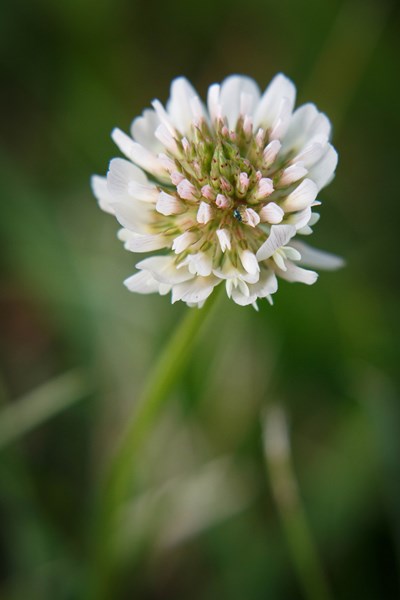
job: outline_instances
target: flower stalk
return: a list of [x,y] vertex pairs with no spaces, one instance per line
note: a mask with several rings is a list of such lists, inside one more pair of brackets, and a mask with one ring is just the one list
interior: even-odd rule
[[190,358],[200,330],[213,308],[219,295],[215,293],[205,304],[202,309],[188,311],[171,336],[149,376],[130,421],[127,426],[118,449],[113,457],[107,478],[101,490],[95,524],[92,578],[90,582],[90,599],[95,600],[108,600],[114,596],[118,577],[118,567],[115,560],[115,539],[117,538],[120,524],[118,518],[121,507],[128,497],[130,485],[134,482],[135,468],[140,452],[170,393]]

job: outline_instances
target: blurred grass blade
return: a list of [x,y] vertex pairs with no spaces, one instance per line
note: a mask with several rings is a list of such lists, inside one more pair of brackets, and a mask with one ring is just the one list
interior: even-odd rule
[[75,369],[44,383],[38,388],[5,407],[0,413],[0,450],[4,447],[51,418],[84,398],[91,390],[87,375],[82,369]]
[[272,489],[286,535],[293,562],[305,597],[309,600],[331,600],[331,596],[316,546],[313,538],[301,500],[292,462],[286,415],[280,406],[274,405],[267,410],[263,420],[263,436],[265,457],[268,468]]

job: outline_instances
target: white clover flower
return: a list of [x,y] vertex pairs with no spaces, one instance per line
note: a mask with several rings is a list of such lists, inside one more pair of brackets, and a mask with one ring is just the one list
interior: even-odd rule
[[310,103],[294,109],[296,91],[292,82],[282,74],[277,74],[262,95],[255,81],[247,77],[234,75],[209,88],[206,107],[188,81],[181,77],[172,82],[170,98],[165,109],[158,100],[131,124],[131,137],[115,128],[111,136],[125,157],[111,160],[107,177],[93,176],[92,187],[102,209],[115,215],[122,227],[118,235],[131,252],[163,251],[136,264],[139,271],[124,281],[129,290],[141,293],[172,293],[172,303],[181,300],[192,306],[201,306],[217,285],[224,283],[228,296],[240,305],[256,304],[257,298],[270,298],[277,289],[277,276],[287,280],[313,284],[318,274],[298,265],[335,269],[342,265],[342,259],[314,249],[294,239],[298,235],[309,235],[319,216],[312,209],[320,204],[317,198],[319,191],[332,180],[337,162],[337,153],[329,141],[331,127],[328,118]]

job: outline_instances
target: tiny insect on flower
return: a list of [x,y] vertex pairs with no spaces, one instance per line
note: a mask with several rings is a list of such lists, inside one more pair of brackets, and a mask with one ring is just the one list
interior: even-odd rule
[[122,227],[118,235],[131,252],[159,252],[137,263],[138,272],[124,281],[129,290],[140,293],[171,293],[173,303],[181,300],[192,306],[201,306],[217,285],[225,284],[228,297],[240,305],[256,305],[257,299],[264,298],[270,301],[278,286],[277,277],[313,285],[318,274],[301,266],[337,269],[344,263],[340,258],[312,248],[298,240],[298,236],[311,234],[319,215],[312,210],[320,204],[317,195],[333,178],[337,162],[337,154],[330,142],[330,121],[312,103],[306,104],[294,110],[296,90],[294,84],[282,74],[277,74],[262,95],[255,81],[245,76],[234,75],[209,88],[205,106],[187,79],[181,77],[172,81],[170,98],[165,107],[157,100],[132,122],[130,136],[115,128],[111,136],[125,157],[111,160],[107,177],[93,176],[92,187],[102,209],[115,215]]

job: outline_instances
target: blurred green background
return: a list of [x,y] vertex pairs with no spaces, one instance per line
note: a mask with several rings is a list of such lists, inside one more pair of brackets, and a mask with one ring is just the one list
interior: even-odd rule
[[263,303],[259,314],[222,299],[202,335],[191,360],[141,453],[135,494],[124,509],[116,557],[125,566],[122,584],[111,598],[172,599],[290,600],[303,597],[265,466],[259,415],[272,403],[283,406],[289,422],[294,466],[309,523],[334,599],[399,599],[400,595],[400,450],[398,274],[399,170],[399,9],[384,0],[317,1],[201,0],[152,3],[143,0],[3,2],[0,35],[2,76],[0,189],[1,193],[0,429],[1,599],[85,599],[95,495],[125,422],[160,349],[188,309],[163,297],[131,295],[121,283],[133,270],[138,257],[126,252],[116,237],[117,222],[99,210],[88,186],[91,173],[105,174],[109,159],[119,154],[108,135],[115,125],[127,130],[132,119],[156,97],[166,102],[171,78],[184,73],[204,97],[208,85],[236,72],[251,75],[264,88],[275,73],[281,70],[296,82],[300,102],[312,100],[331,118],[340,159],[336,179],[321,195],[323,215],[310,242],[347,258],[346,270],[322,274],[314,287],[281,283],[273,308]]

